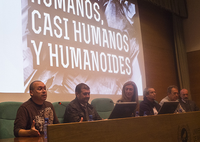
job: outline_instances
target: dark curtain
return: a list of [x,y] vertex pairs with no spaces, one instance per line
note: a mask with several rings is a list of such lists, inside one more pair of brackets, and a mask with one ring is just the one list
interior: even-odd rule
[[187,7],[186,0],[145,0],[148,1],[156,5],[169,11],[180,17],[185,18],[189,17],[188,16]]

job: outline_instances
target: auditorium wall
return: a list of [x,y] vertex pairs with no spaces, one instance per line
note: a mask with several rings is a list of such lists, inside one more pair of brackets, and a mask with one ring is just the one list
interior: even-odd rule
[[157,93],[157,99],[156,99],[158,102],[167,95],[167,87],[170,85],[175,85],[179,86],[178,79],[174,47],[173,32],[172,15],[171,13],[151,4],[151,3],[143,1],[138,1],[140,18],[142,35],[143,48],[144,52],[145,69],[146,75],[146,83],[147,87],[154,87]]
[[191,98],[196,102],[199,107],[200,105],[199,89],[200,83],[200,42],[199,37],[200,29],[199,24],[200,26],[200,17],[199,19],[200,11],[199,12],[200,5],[200,1],[192,0],[187,0],[188,14],[188,18],[183,20],[184,33],[186,50],[187,51],[188,65],[189,69],[190,85]]

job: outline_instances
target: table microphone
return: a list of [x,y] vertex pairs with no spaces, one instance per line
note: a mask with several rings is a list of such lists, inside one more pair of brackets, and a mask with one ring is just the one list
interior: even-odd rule
[[63,106],[66,107],[68,107],[60,102],[58,102],[58,104]]

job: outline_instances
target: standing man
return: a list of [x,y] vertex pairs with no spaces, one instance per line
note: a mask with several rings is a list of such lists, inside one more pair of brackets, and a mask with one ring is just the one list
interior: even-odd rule
[[196,105],[194,101],[193,103],[193,101],[188,99],[188,90],[186,89],[182,89],[180,92],[180,101],[179,99],[180,104],[182,107],[186,112],[195,111],[199,111],[199,109]]
[[[161,100],[159,104],[162,106],[164,102],[174,101],[178,101],[179,96],[178,87],[174,85],[170,86],[167,88],[167,96]],[[176,111],[174,112],[185,112],[185,110],[181,107],[180,102],[179,104]]]
[[156,92],[154,88],[148,87],[146,88],[145,88],[143,92],[143,96],[144,100],[140,103],[139,115],[142,116],[143,116],[145,112],[146,115],[157,115],[160,108],[160,105],[155,101],[156,97]]
[[45,101],[47,97],[47,92],[46,87],[44,83],[40,81],[35,81],[31,83],[29,89],[31,98],[20,106],[18,110],[16,118],[14,124],[14,134],[16,137],[23,136],[40,136],[41,133],[43,133],[43,129],[44,121],[45,118],[48,118],[48,122],[51,124],[54,124],[59,123],[58,119],[55,112],[53,105],[49,102]]
[[76,86],[75,91],[76,98],[70,102],[66,109],[64,117],[64,121],[65,123],[70,122],[77,122],[88,121],[89,119],[89,115],[92,115],[94,121],[95,120],[101,120],[101,118],[93,107],[93,106],[88,103],[88,102],[90,98],[90,90],[89,86],[83,83],[81,83]]

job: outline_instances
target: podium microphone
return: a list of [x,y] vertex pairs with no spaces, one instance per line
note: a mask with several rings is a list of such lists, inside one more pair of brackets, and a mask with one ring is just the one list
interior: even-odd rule
[[58,102],[58,104],[63,106],[66,107],[68,107],[60,102]]

